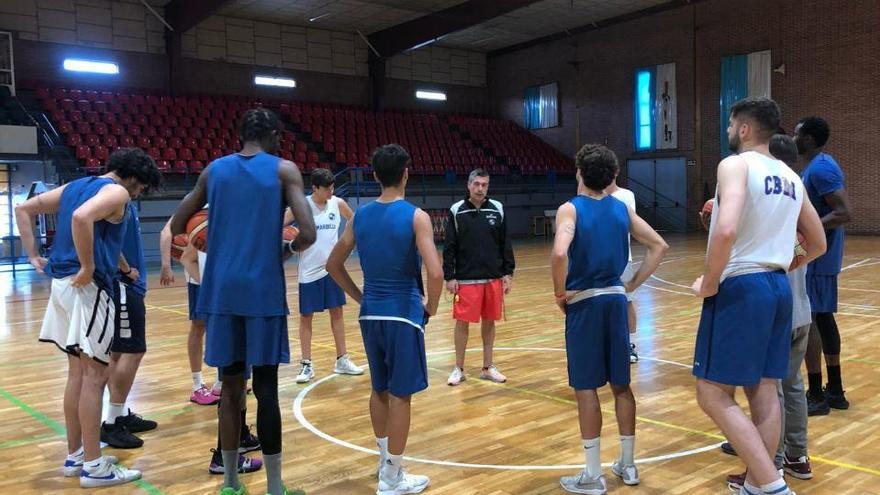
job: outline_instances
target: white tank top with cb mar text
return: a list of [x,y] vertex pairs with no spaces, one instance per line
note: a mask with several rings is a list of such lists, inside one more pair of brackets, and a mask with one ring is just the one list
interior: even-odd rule
[[[746,194],[738,226],[736,239],[731,250],[730,259],[722,275],[722,280],[731,276],[782,269],[787,270],[793,258],[793,250],[796,240],[797,222],[804,197],[804,187],[800,177],[784,163],[761,153],[750,151],[739,155],[747,164]],[[718,215],[725,206],[723,197],[716,196],[710,229],[710,237],[717,224]]]
[[338,240],[341,217],[339,209],[339,198],[332,196],[327,202],[323,210],[319,209],[310,196],[306,198],[313,216],[316,228],[316,242],[300,255],[298,266],[298,282],[303,284],[314,282],[328,275],[326,264],[330,254]]

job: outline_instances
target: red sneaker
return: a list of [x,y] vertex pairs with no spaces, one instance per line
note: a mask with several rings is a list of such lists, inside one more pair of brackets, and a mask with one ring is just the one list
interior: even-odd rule
[[785,454],[783,464],[783,468],[786,473],[800,480],[807,480],[812,479],[813,475],[809,459],[807,456],[802,456],[796,459],[791,459]]

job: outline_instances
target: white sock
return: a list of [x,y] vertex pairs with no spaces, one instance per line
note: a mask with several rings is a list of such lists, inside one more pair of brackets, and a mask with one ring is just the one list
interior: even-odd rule
[[197,372],[193,372],[192,375],[193,384],[192,387],[192,391],[198,390],[204,386],[202,376],[202,372],[201,371]]
[[80,448],[72,453],[68,453],[67,459],[72,461],[81,460],[81,459],[84,455],[84,450],[82,446]]
[[388,455],[388,437],[383,437],[381,438],[377,437],[376,440],[377,447],[379,448],[381,458],[386,458]]
[[89,461],[84,461],[83,468],[89,470],[94,470],[99,468],[102,466],[103,456],[99,456],[97,459]]
[[760,495],[764,492],[759,488],[753,485],[749,481],[745,481],[742,488],[741,492],[748,494]]
[[587,473],[590,477],[595,479],[602,474],[602,471],[600,457],[600,438],[598,437],[591,439],[582,439],[585,455],[585,466]]
[[387,457],[386,463],[386,467],[391,475],[392,478],[396,478],[402,466],[402,455],[395,455],[389,453]]
[[621,435],[620,438],[621,445],[620,462],[623,466],[630,466],[634,465],[634,452],[635,436],[625,436]]
[[761,486],[761,490],[762,490],[764,494],[783,495],[789,495],[791,492],[788,487],[784,479],[780,478],[774,482]]
[[106,423],[110,424],[114,424],[117,417],[123,416],[125,405],[124,403],[119,404],[110,402],[109,407]]

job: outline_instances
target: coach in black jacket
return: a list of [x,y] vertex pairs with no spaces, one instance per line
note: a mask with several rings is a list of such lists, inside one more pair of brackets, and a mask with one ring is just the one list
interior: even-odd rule
[[457,385],[466,379],[464,371],[464,360],[470,324],[482,321],[483,363],[481,378],[500,383],[506,382],[506,377],[493,365],[493,350],[495,334],[495,321],[501,320],[503,313],[503,298],[511,289],[515,263],[503,207],[500,202],[488,198],[489,176],[483,169],[477,169],[470,173],[468,180],[468,194],[465,199],[457,202],[450,208],[444,248],[444,275],[448,291],[456,295],[452,314],[456,321],[455,332],[456,365],[448,379],[448,385]]

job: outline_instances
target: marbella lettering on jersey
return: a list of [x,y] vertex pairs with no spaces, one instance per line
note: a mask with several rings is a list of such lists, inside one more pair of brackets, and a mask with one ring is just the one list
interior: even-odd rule
[[316,230],[325,230],[336,229],[337,227],[336,225],[332,224],[323,224],[319,225],[316,225]]
[[778,194],[782,194],[789,197],[794,200],[796,200],[795,183],[783,177],[775,176],[768,176],[764,178],[765,186],[765,195]]

